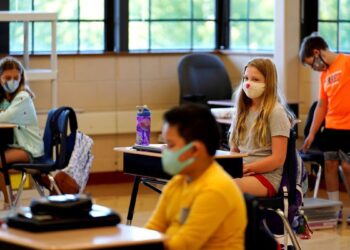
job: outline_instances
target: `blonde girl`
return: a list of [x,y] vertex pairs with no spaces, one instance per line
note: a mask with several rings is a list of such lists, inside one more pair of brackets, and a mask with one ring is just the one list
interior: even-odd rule
[[249,193],[258,196],[274,196],[278,190],[281,181],[283,166],[286,156],[288,140],[291,126],[294,116],[288,109],[283,97],[278,89],[276,69],[274,63],[269,59],[261,58],[257,58],[249,61],[244,70],[243,80],[237,93],[236,110],[230,130],[230,145],[231,151],[237,152],[248,153],[248,157],[244,158],[243,173],[243,177],[235,180],[243,192]]

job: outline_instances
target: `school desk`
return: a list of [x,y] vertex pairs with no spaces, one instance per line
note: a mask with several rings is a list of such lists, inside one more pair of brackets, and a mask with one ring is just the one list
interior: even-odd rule
[[[161,191],[152,185],[153,183],[164,184],[172,177],[163,171],[161,161],[161,154],[157,153],[142,151],[138,151],[129,147],[115,147],[115,151],[123,153],[123,173],[134,175],[134,182],[127,217],[127,224],[131,224],[133,217],[136,200],[138,192],[139,184],[142,183],[146,186],[160,193]],[[231,152],[218,150],[215,157],[219,164],[233,177],[242,177],[243,171],[243,163],[242,158],[248,155],[246,154],[235,153]]]
[[14,250],[19,249],[38,249],[65,250],[110,249],[125,249],[130,250],[135,249],[149,249],[160,250],[164,249],[163,243],[164,239],[162,234],[153,230],[120,224],[116,226],[89,228],[82,229],[66,230],[47,232],[30,232],[8,227],[5,223],[0,227],[0,249],[10,249]]

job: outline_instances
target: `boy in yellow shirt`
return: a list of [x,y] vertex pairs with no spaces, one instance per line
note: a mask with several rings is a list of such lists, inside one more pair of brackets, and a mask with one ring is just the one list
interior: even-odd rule
[[214,159],[215,152],[219,145],[220,134],[215,119],[207,108],[193,104],[187,104],[172,109],[164,115],[163,135],[168,147],[162,154],[162,162],[164,171],[174,176],[164,188],[156,209],[146,225],[147,228],[162,232],[167,236],[166,248],[171,250],[202,249],[244,249],[245,230],[247,222],[245,205],[243,196],[233,179],[222,168]]

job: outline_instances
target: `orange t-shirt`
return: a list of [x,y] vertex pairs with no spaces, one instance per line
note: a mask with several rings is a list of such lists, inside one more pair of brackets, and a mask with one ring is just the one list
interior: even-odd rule
[[331,64],[327,71],[322,72],[320,79],[320,91],[319,98],[323,100],[328,100],[328,109],[326,115],[326,122],[325,124],[326,128],[342,130],[350,130],[350,56],[346,56],[343,54],[339,54],[335,61]]

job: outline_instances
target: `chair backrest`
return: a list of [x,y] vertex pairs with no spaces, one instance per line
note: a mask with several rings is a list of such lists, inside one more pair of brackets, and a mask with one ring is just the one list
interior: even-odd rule
[[294,129],[291,129],[290,136],[288,140],[287,153],[284,165],[283,170],[282,178],[278,194],[283,197],[284,192],[283,187],[286,187],[288,192],[288,219],[291,224],[294,218],[302,204],[304,195],[303,192],[304,187],[307,183],[307,172],[303,163],[297,151],[296,146],[296,133]]
[[[308,113],[306,120],[304,131],[304,137],[306,138],[308,135],[310,130],[314,115],[315,110],[318,102],[316,100],[311,106]],[[324,128],[325,124],[325,122],[324,120],[318,132],[316,133],[315,138],[310,148],[313,149],[319,149],[321,141],[322,132]]]
[[180,104],[187,102],[199,102],[205,104],[209,100],[218,100],[231,99],[232,95],[232,87],[227,72],[223,63],[218,56],[211,54],[199,53],[195,53],[184,56],[180,61],[178,67],[178,74],[180,86]]
[[44,144],[45,158],[55,160],[55,169],[61,169],[67,166],[73,150],[74,146],[77,128],[77,122],[76,115],[73,109],[69,107],[62,107],[55,109],[51,109],[48,113],[48,115],[44,132],[44,138],[43,136]]

